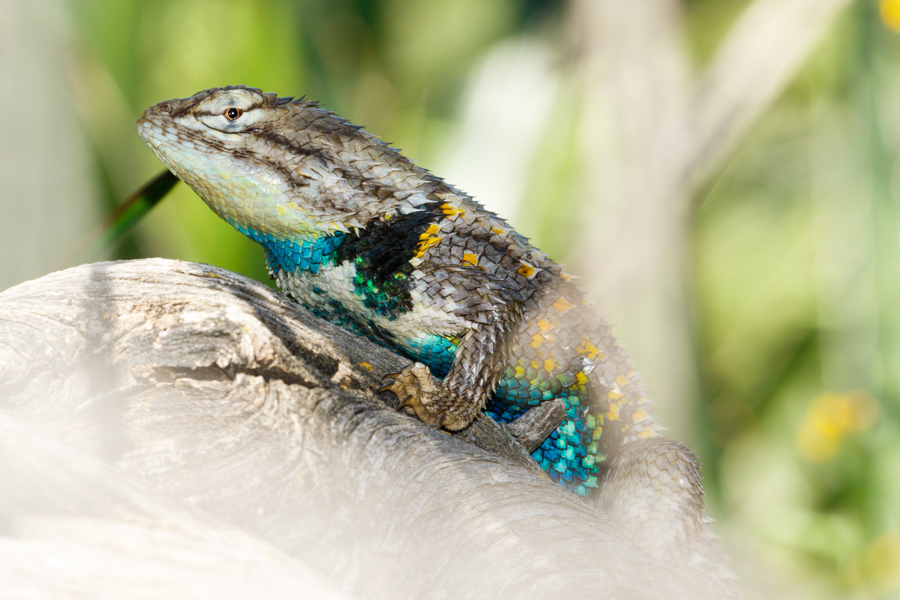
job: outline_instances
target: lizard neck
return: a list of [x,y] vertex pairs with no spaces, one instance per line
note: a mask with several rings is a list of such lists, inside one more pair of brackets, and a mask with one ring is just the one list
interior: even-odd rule
[[342,231],[331,234],[320,234],[310,233],[303,236],[281,237],[255,229],[249,226],[243,226],[231,220],[227,220],[231,225],[248,237],[263,246],[266,254],[268,268],[274,275],[280,272],[292,273],[298,271],[307,271],[317,275],[322,265],[333,260],[335,253],[344,240],[345,235]]

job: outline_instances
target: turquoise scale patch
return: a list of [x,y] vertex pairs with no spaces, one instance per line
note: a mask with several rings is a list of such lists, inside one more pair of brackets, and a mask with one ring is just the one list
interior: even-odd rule
[[598,486],[597,474],[599,466],[605,459],[594,439],[594,434],[602,429],[603,417],[591,414],[581,408],[583,389],[576,385],[562,385],[562,378],[557,378],[557,385],[546,386],[541,384],[551,380],[529,373],[535,369],[525,369],[525,378],[516,378],[514,369],[510,368],[500,382],[494,395],[488,404],[486,412],[497,421],[510,422],[541,401],[559,397],[566,403],[566,419],[556,431],[552,433],[532,455],[551,479],[579,495],[585,495]]
[[300,270],[318,274],[321,265],[326,262],[330,262],[331,256],[343,242],[344,234],[340,232],[330,235],[325,235],[294,240],[280,238],[238,225],[232,221],[228,222],[246,236],[262,245],[266,252],[268,267],[274,271],[281,271],[292,272]]
[[357,270],[354,280],[354,291],[363,298],[363,305],[368,309],[379,315],[394,319],[404,311],[404,303],[408,294],[402,285],[407,275],[400,273],[395,273],[379,285],[373,279],[365,277],[365,272],[359,268],[362,259],[357,259]]
[[438,335],[431,335],[423,337],[415,338],[406,340],[406,354],[411,358],[428,366],[433,375],[440,378],[445,377],[449,370],[455,355],[456,345],[452,341]]

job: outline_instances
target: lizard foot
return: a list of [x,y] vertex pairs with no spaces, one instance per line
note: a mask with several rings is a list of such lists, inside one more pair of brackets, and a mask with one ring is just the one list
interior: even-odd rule
[[388,375],[385,379],[392,379],[379,389],[379,391],[392,391],[400,401],[400,409],[416,417],[426,424],[451,431],[457,431],[466,427],[471,421],[474,414],[466,418],[466,414],[460,414],[455,408],[453,400],[432,376],[428,367],[417,362],[405,368],[401,372]]

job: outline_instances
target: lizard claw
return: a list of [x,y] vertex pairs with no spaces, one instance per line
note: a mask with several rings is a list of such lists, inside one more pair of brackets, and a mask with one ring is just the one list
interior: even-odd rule
[[379,393],[389,391],[394,391],[393,388],[395,381],[401,374],[401,372],[397,372],[393,373],[390,373],[383,376],[384,384],[376,390]]

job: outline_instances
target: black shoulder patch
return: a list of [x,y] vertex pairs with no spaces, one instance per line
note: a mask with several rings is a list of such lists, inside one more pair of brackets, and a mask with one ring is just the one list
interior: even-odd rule
[[439,221],[444,217],[438,202],[423,204],[422,210],[388,219],[381,219],[370,222],[366,228],[346,235],[334,258],[339,262],[348,261],[355,262],[357,271],[377,285],[383,284],[402,269],[413,257],[420,242],[420,237],[430,225]]
[[445,217],[438,202],[423,205],[421,210],[408,214],[390,218],[374,220],[364,229],[345,235],[341,244],[334,253],[335,263],[352,262],[356,268],[355,289],[363,298],[364,306],[381,315],[393,318],[412,309],[412,301],[408,286],[407,277],[412,270],[411,261],[421,241],[421,236],[430,226]]

